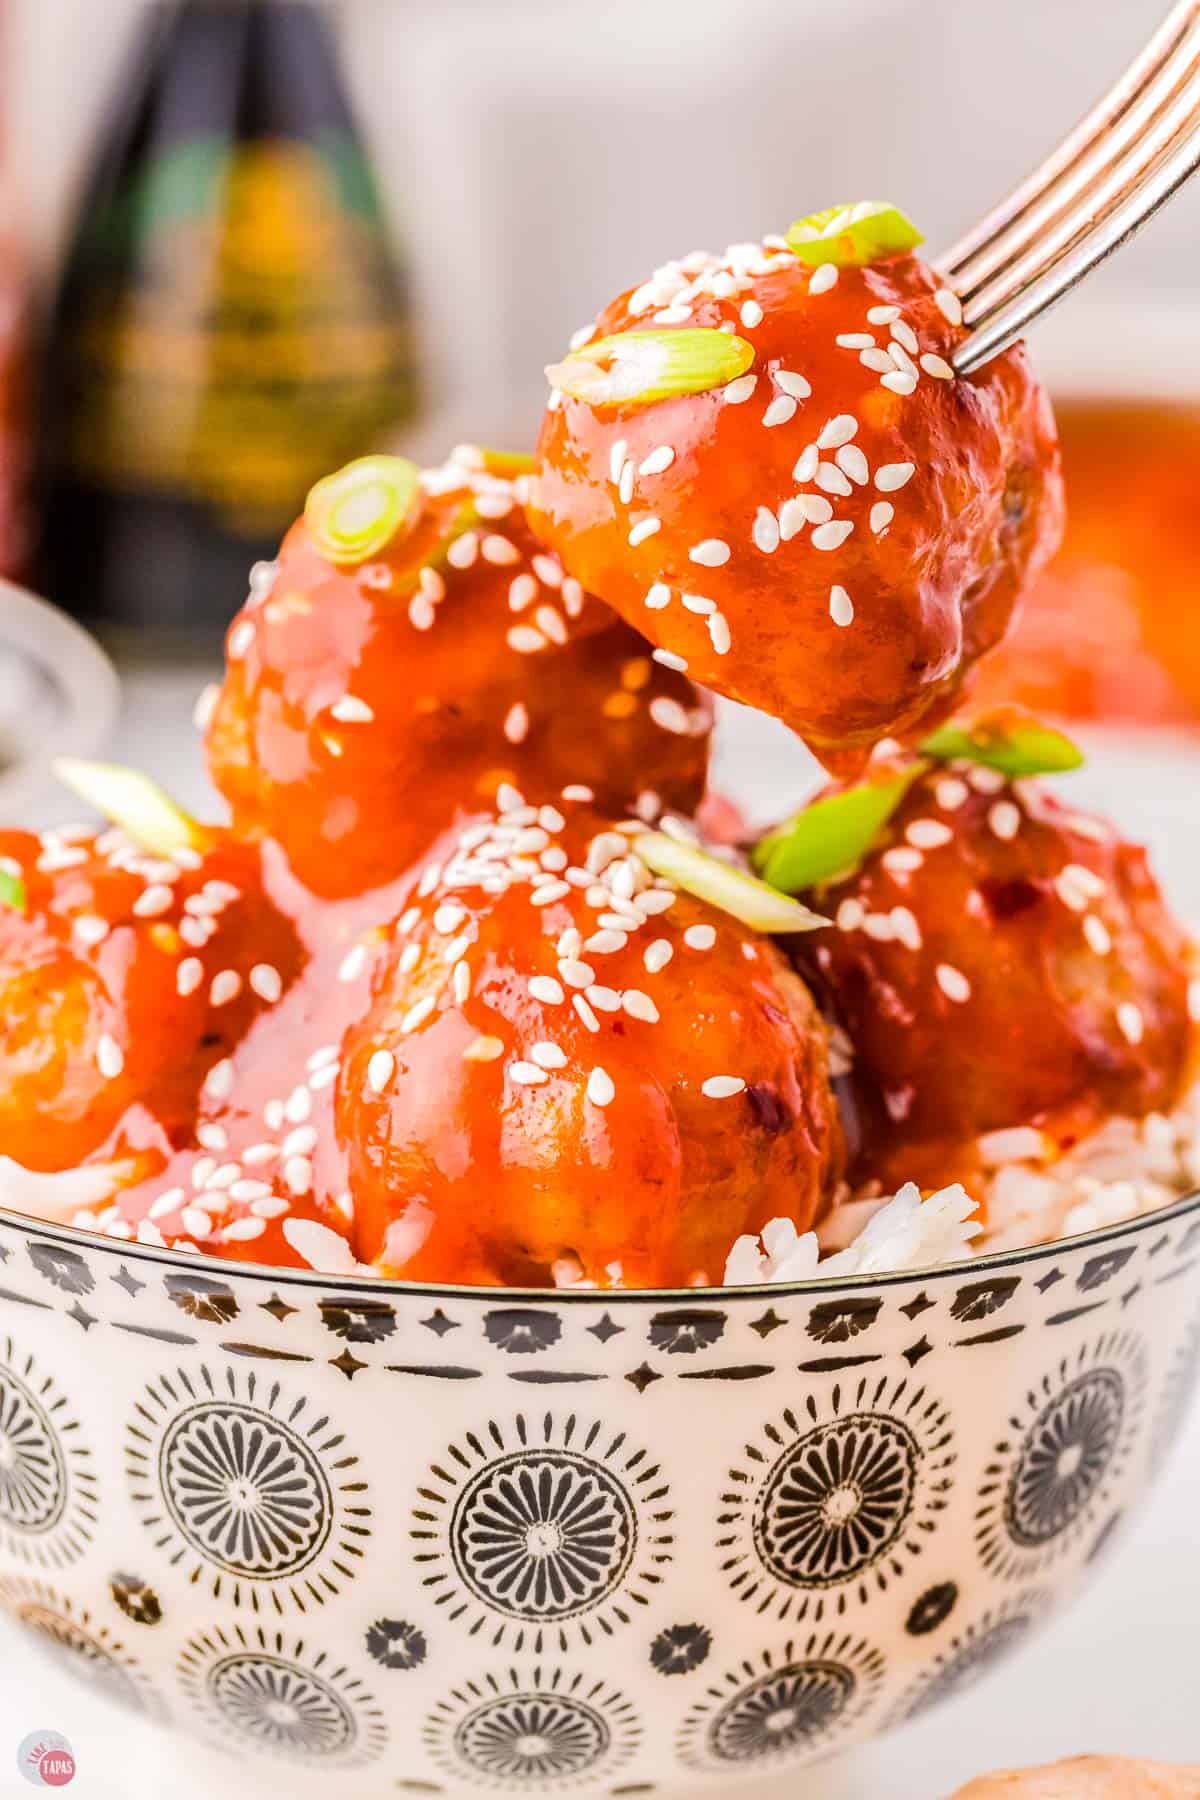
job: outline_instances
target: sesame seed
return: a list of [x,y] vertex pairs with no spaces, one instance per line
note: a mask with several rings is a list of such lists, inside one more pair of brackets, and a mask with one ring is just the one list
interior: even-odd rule
[[233,625],[228,636],[226,648],[228,659],[235,660],[242,658],[250,649],[254,641],[255,631],[253,623],[246,618]]
[[510,539],[500,534],[489,534],[483,538],[480,548],[484,560],[493,565],[500,566],[515,563],[520,559],[520,552]]
[[426,996],[415,1004],[405,1015],[400,1024],[400,1032],[405,1035],[412,1033],[427,1019],[434,1009],[436,1002],[435,996]]
[[454,998],[457,1005],[463,1006],[469,997],[471,988],[471,971],[467,962],[459,961],[454,968],[452,980]]
[[273,965],[261,963],[254,966],[249,973],[249,986],[258,996],[269,1004],[277,1003],[282,993],[282,979],[279,972]]
[[486,1035],[479,1035],[462,1051],[462,1059],[473,1062],[492,1062],[502,1055],[504,1047],[502,1041],[497,1037]]
[[293,1195],[300,1196],[312,1190],[313,1170],[311,1160],[303,1155],[289,1158],[283,1164],[281,1170],[283,1181]]
[[240,975],[234,970],[226,969],[219,972],[212,981],[209,992],[210,1003],[214,1008],[229,1004],[240,993],[242,984]]
[[199,1144],[208,1150],[223,1151],[228,1148],[228,1135],[224,1128],[215,1122],[205,1121],[196,1126],[196,1137]]
[[565,1067],[567,1059],[559,1045],[548,1041],[541,1041],[533,1046],[530,1052],[531,1060],[545,1070],[557,1070]]
[[626,439],[620,438],[613,442],[609,455],[609,468],[610,480],[615,484],[619,481],[626,459],[628,451],[628,445]]
[[558,1005],[564,1003],[565,995],[562,984],[551,976],[537,975],[529,979],[528,990],[532,998],[544,1004]]
[[[95,948],[108,937],[110,930],[109,923],[97,915],[81,914],[73,921],[72,934],[76,942],[83,948]],[[19,874],[19,869],[10,872]]]
[[712,949],[716,941],[716,930],[711,924],[701,923],[687,927],[683,935],[683,941],[689,948],[699,951],[707,951]]
[[627,540],[630,547],[636,547],[660,530],[661,522],[659,518],[651,516],[643,520],[629,531]]
[[585,942],[585,949],[597,955],[612,954],[624,948],[628,939],[624,932],[607,929],[601,929],[591,935]]
[[815,270],[808,283],[808,294],[817,295],[833,288],[837,283],[839,271],[837,265],[833,263],[825,263]]
[[953,325],[961,325],[963,316],[962,305],[958,296],[950,289],[944,287],[937,290],[933,297],[936,305],[946,319]]
[[752,298],[745,301],[740,308],[739,315],[741,324],[747,328],[752,329],[761,324],[764,316],[762,306]]
[[887,325],[900,318],[900,308],[893,304],[875,305],[867,311],[867,319],[869,323],[877,325]]
[[905,836],[909,844],[920,850],[932,850],[949,843],[953,836],[951,829],[941,821],[930,819],[918,819],[910,823],[906,829]]
[[841,497],[849,496],[852,492],[852,487],[848,478],[835,463],[821,462],[818,467],[815,478],[817,486],[826,492],[835,494]]
[[780,539],[785,542],[791,541],[804,527],[807,518],[803,496],[794,496],[783,503],[779,510],[778,518]]
[[883,374],[891,373],[895,368],[895,363],[887,351],[875,347],[862,350],[859,355],[859,360],[861,364],[876,373]]
[[912,355],[916,355],[919,347],[917,336],[910,325],[901,318],[897,318],[891,325],[891,336],[896,341],[908,352]]
[[726,384],[722,391],[725,402],[732,405],[742,404],[751,397],[757,384],[757,377],[753,372],[749,372]]
[[155,883],[146,887],[134,903],[132,910],[137,917],[153,917],[158,916],[170,909],[174,898],[171,888],[164,884]]
[[234,1072],[232,1062],[226,1058],[215,1063],[209,1071],[204,1083],[205,1092],[211,1097],[217,1099],[227,1099],[232,1091],[234,1083]]
[[1083,920],[1083,931],[1088,944],[1095,954],[1102,956],[1108,954],[1112,947],[1112,937],[1107,927],[1097,915],[1089,913]]
[[690,720],[686,710],[679,702],[667,696],[656,696],[650,703],[648,710],[652,721],[662,729],[676,735],[687,736],[690,732]]
[[686,592],[681,594],[681,600],[685,609],[701,616],[707,616],[716,610],[716,602],[704,596]]
[[514,577],[509,585],[508,594],[509,610],[518,614],[535,601],[540,590],[538,582],[534,576],[526,571]]
[[524,1061],[516,1061],[509,1065],[507,1072],[511,1080],[519,1086],[534,1086],[544,1084],[548,1078],[545,1070],[533,1063]]
[[1064,869],[1055,879],[1055,889],[1060,899],[1070,910],[1083,913],[1087,908],[1091,896],[1072,879],[1068,870]]
[[345,694],[330,709],[332,717],[341,723],[368,723],[374,720],[375,715],[368,703],[356,696]]
[[197,990],[203,980],[204,970],[200,959],[195,957],[187,957],[179,964],[176,974],[176,988],[180,997],[188,997]]
[[732,642],[730,628],[724,615],[719,611],[713,613],[707,620],[709,635],[713,650],[718,656],[724,656],[729,652]]
[[509,708],[503,723],[503,734],[508,742],[515,745],[523,742],[528,734],[529,726],[529,713],[524,703],[517,701]]
[[835,917],[835,923],[838,929],[844,932],[854,931],[864,925],[866,914],[862,902],[849,896],[839,904]]
[[210,724],[220,696],[220,686],[216,683],[208,683],[201,689],[194,705],[192,717],[195,729],[201,733],[205,732]]
[[1135,1046],[1142,1041],[1144,1034],[1144,1019],[1140,1008],[1132,1002],[1126,1001],[1118,1006],[1116,1015],[1118,1026],[1122,1034],[1131,1045]]
[[578,993],[572,996],[572,1004],[579,1018],[589,1032],[596,1034],[599,1030],[599,1022],[590,1004],[584,996]]
[[807,446],[795,463],[792,472],[793,479],[798,484],[802,485],[812,480],[820,460],[818,447],[815,443]]
[[895,510],[891,503],[885,501],[875,502],[870,511],[869,522],[871,531],[877,535],[887,529],[893,519]]
[[840,547],[851,534],[854,528],[852,521],[842,520],[831,520],[826,523],[816,526],[812,532],[810,540],[814,548],[823,551],[833,551]]
[[975,765],[970,768],[967,774],[968,785],[977,792],[984,794],[993,794],[1002,791],[1006,784],[1006,777],[999,771],[983,765]]
[[644,599],[645,606],[652,610],[659,610],[667,606],[671,597],[671,590],[667,585],[661,582],[655,582],[648,590]]
[[808,398],[812,391],[810,382],[800,373],[785,368],[774,371],[773,378],[775,383],[784,393],[797,400]]
[[768,508],[760,505],[756,514],[752,534],[754,545],[765,554],[773,553],[778,547],[780,540],[780,527],[775,514]]
[[970,998],[971,986],[966,976],[955,966],[940,962],[936,967],[935,976],[939,987],[946,997],[956,1003],[964,1003]]
[[689,550],[689,559],[692,563],[707,567],[718,567],[728,563],[731,553],[730,546],[724,540],[712,538],[701,541]]
[[706,1079],[702,1084],[701,1091],[706,1097],[720,1099],[732,1097],[744,1091],[747,1084],[742,1078],[728,1075],[717,1075]]
[[824,424],[816,440],[817,449],[836,449],[848,443],[856,436],[858,429],[858,420],[851,414],[840,414],[832,417]]
[[841,347],[856,349],[865,349],[874,347],[876,341],[871,334],[851,332],[836,335],[836,343]]
[[936,803],[940,808],[949,811],[957,810],[969,797],[969,789],[961,779],[953,776],[940,778],[935,784],[934,791]]
[[588,1005],[602,1012],[613,1013],[619,1011],[621,1006],[621,997],[616,990],[596,983],[587,988],[586,997]]
[[869,468],[866,456],[857,445],[847,445],[838,449],[835,454],[835,460],[839,468],[857,485],[865,485],[869,477]]
[[674,952],[672,944],[666,939],[659,938],[654,940],[648,945],[643,954],[643,963],[648,972],[652,974],[660,972],[672,959]]
[[1010,841],[1018,834],[1021,822],[1021,812],[1014,802],[1002,800],[994,803],[988,813],[988,826],[995,836],[1003,841]]
[[148,1210],[147,1217],[152,1221],[161,1219],[177,1209],[185,1197],[184,1189],[177,1186],[166,1190],[154,1200]]
[[595,1066],[589,1076],[586,1090],[588,1099],[594,1106],[607,1107],[615,1097],[615,1086],[609,1074],[601,1066]]
[[425,593],[418,593],[410,599],[407,611],[409,622],[418,632],[431,630],[435,622],[435,613],[433,604]]
[[385,1048],[374,1052],[369,1059],[366,1075],[367,1085],[374,1093],[379,1094],[385,1090],[391,1081],[395,1071],[395,1056]]
[[883,374],[880,379],[881,385],[898,394],[904,396],[912,394],[917,386],[917,378],[905,371],[897,370],[895,372]]
[[544,635],[534,627],[529,625],[520,625],[507,630],[506,641],[509,647],[517,653],[523,655],[535,654],[548,646]]
[[433,929],[441,935],[448,936],[456,932],[466,917],[466,909],[456,902],[443,902],[436,910],[433,917]]
[[649,995],[638,989],[629,989],[622,994],[622,1007],[627,1015],[644,1022],[653,1024],[659,1021],[660,1015],[657,1007]]
[[562,957],[559,962],[559,972],[564,982],[573,988],[587,989],[595,979],[595,970],[587,963],[572,957]]
[[[532,559],[532,569],[537,578],[543,585],[553,588],[559,587],[563,579],[563,570],[556,557],[545,553],[538,553]],[[624,447],[622,447],[622,457],[624,454]]]
[[855,615],[853,603],[846,589],[838,583],[831,587],[829,598],[829,613],[832,620],[839,627],[848,627],[853,621]]
[[197,1240],[202,1240],[212,1235],[213,1225],[210,1215],[198,1207],[190,1205],[183,1208],[180,1214],[180,1222],[187,1234]]
[[100,1073],[106,1080],[113,1080],[119,1077],[124,1069],[124,1054],[120,1046],[110,1034],[104,1032],[98,1040],[96,1050],[96,1062]]
[[401,953],[398,964],[400,973],[407,975],[413,971],[420,960],[422,952],[419,944],[413,942],[406,945]]
[[656,648],[652,653],[653,660],[662,666],[676,672],[685,673],[689,667],[686,659],[672,652]]
[[797,410],[797,401],[789,395],[783,394],[774,397],[765,409],[762,420],[764,427],[771,428],[787,423],[793,418]]
[[618,498],[622,504],[628,505],[632,498],[636,473],[634,464],[631,460],[627,460],[622,468],[618,488]]
[[922,867],[924,859],[920,850],[905,846],[893,846],[884,852],[880,860],[883,867],[891,874],[902,874],[914,873]]
[[946,380],[953,379],[955,372],[952,366],[943,358],[932,353],[925,353],[919,357],[920,368],[934,378]]
[[478,553],[479,543],[478,534],[473,531],[466,531],[453,541],[446,551],[446,559],[450,566],[459,570],[469,569],[474,563]]

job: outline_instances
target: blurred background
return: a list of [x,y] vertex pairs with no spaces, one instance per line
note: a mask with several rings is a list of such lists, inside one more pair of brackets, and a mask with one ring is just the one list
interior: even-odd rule
[[[217,664],[222,629],[318,475],[375,446],[434,460],[459,439],[528,448],[543,401],[542,366],[601,302],[670,255],[782,228],[796,215],[836,200],[884,196],[906,206],[936,251],[1025,172],[1120,70],[1166,9],[1157,0],[609,0],[601,7],[542,0],[69,0],[0,0],[0,562],[101,635],[125,678],[117,753],[150,762],[194,802],[203,776],[182,727],[192,692]],[[1068,546],[984,685],[1104,734],[1099,778],[1109,805],[1136,804],[1171,858],[1189,814],[1195,772],[1175,755],[1200,718],[1200,630],[1190,626],[1192,573],[1200,543],[1200,356],[1193,327],[1200,280],[1197,192],[1190,190],[1041,330],[1035,349],[1060,402],[1073,516]],[[11,649],[17,614],[0,599],[0,737],[56,744],[80,695],[94,736],[108,702],[78,639],[57,641],[40,674]],[[796,745],[761,720],[743,720],[721,735],[721,776],[763,817],[794,800],[813,770]],[[6,815],[38,814],[55,805],[40,765],[0,789]],[[47,687],[70,675],[76,689],[48,713]],[[1200,913],[1200,858],[1180,872]]]

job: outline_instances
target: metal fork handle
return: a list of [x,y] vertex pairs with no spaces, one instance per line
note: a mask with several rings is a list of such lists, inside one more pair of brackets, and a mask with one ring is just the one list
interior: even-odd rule
[[1016,340],[1033,320],[1043,315],[1156,212],[1200,164],[1200,0],[1182,0],[1125,75],[1043,165],[938,262],[947,281],[962,298],[969,334],[951,355],[956,370],[963,374],[987,361]]

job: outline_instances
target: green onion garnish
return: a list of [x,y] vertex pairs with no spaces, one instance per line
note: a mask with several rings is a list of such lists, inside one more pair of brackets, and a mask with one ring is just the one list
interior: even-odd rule
[[0,867],[0,905],[4,905],[23,913],[26,909],[26,891],[24,882],[21,876],[4,867]]
[[806,890],[852,871],[863,858],[925,764],[914,762],[909,768],[884,780],[867,781],[818,799],[783,826],[765,836],[752,851],[752,863],[771,886],[789,894]]
[[902,211],[889,203],[868,201],[828,208],[795,221],[786,233],[788,245],[802,262],[813,267],[828,263],[844,266],[862,266],[908,251],[923,242],[923,235]]
[[207,831],[175,804],[159,786],[141,772],[121,766],[61,758],[53,764],[58,777],[83,800],[127,833],[141,848],[168,859],[179,849],[205,850],[210,842]]
[[563,362],[545,369],[551,385],[595,407],[644,406],[669,398],[702,392],[731,382],[749,369],[756,355],[751,345],[733,333],[707,328],[631,331],[596,340],[571,353]]
[[992,768],[1012,778],[1067,772],[1083,766],[1084,754],[1068,736],[1033,719],[1008,718],[1003,713],[982,720],[967,728],[950,723],[938,729],[919,746],[922,754],[939,761],[964,760]]
[[757,931],[770,934],[808,931],[827,925],[829,921],[760,880],[716,858],[697,846],[684,843],[663,833],[648,832],[633,839],[632,850],[650,870]]
[[419,487],[419,470],[415,464],[403,457],[379,455],[360,458],[315,484],[308,495],[305,507],[306,522],[317,550],[338,567],[353,567],[382,551],[410,517]]

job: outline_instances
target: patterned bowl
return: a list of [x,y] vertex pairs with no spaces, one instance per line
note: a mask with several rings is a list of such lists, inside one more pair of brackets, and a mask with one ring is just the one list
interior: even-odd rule
[[98,1690],[235,1750],[353,1774],[353,1794],[576,1790],[619,1796],[800,1766],[910,1718],[958,1692],[1023,1639],[1075,1589],[1124,1516],[1139,1503],[1183,1415],[1200,1351],[1200,1195],[1157,1214],[1064,1243],[924,1273],[753,1290],[548,1294],[403,1286],[220,1264],[0,1216],[0,1603]]

